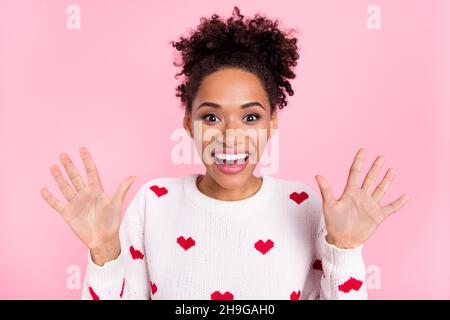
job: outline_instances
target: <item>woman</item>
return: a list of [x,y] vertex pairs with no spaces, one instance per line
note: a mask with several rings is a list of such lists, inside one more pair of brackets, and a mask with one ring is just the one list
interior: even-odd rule
[[68,203],[62,205],[45,187],[40,192],[48,204],[59,212],[74,232],[88,248],[88,264],[82,295],[84,299],[366,299],[365,266],[362,254],[362,246],[383,220],[404,205],[409,197],[405,194],[387,206],[381,208],[380,201],[394,177],[394,169],[389,169],[378,186],[371,191],[385,158],[378,156],[360,186],[360,173],[366,151],[362,147],[357,153],[351,166],[345,190],[338,200],[334,197],[325,178],[316,175],[321,197],[304,184],[267,175],[256,177],[253,172],[268,141],[277,128],[277,110],[286,106],[286,93],[294,95],[288,79],[296,77],[292,70],[299,58],[295,38],[290,37],[290,33],[280,30],[277,23],[259,15],[246,20],[235,6],[232,17],[224,21],[214,14],[211,19],[204,19],[191,36],[171,43],[181,54],[181,63],[184,82],[177,87],[177,95],[185,106],[184,127],[194,140],[206,169],[204,174],[190,174],[180,177],[158,178],[149,181],[140,188],[127,209],[122,224],[120,218],[125,195],[136,177],[127,177],[120,185],[115,195],[110,198],[104,193],[96,167],[87,149],[81,147],[80,152],[86,169],[88,184],[84,182],[68,155],[62,152],[60,159],[72,184],[68,183],[55,164],[50,169]]

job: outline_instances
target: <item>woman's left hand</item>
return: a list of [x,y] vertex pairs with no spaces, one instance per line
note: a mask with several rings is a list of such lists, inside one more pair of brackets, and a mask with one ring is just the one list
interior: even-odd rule
[[322,197],[324,218],[327,231],[327,242],[341,248],[347,249],[357,247],[364,243],[374,232],[384,219],[404,206],[409,199],[409,195],[404,194],[390,204],[383,207],[380,206],[380,200],[386,192],[395,174],[394,170],[391,168],[387,171],[384,177],[372,193],[370,191],[384,162],[384,157],[378,156],[367,174],[362,185],[359,185],[360,172],[366,153],[365,149],[361,148],[357,153],[350,169],[348,179],[343,193],[340,198],[336,200],[333,195],[327,181],[323,176],[317,175],[315,176],[319,186]]

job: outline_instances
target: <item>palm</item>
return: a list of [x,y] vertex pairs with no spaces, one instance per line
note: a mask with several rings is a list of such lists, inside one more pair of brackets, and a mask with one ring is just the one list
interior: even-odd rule
[[51,171],[60,189],[68,201],[65,205],[54,198],[47,189],[43,188],[40,192],[49,205],[59,212],[76,235],[90,248],[95,248],[108,241],[117,235],[120,225],[120,216],[123,200],[127,191],[135,177],[130,177],[124,180],[120,186],[118,191],[111,199],[106,195],[104,191],[94,163],[89,153],[84,149],[81,153],[86,169],[89,184],[85,185],[77,170],[67,155],[63,154],[59,157],[67,172],[72,184],[71,186],[62,175],[57,166],[52,166]]
[[86,244],[93,247],[102,242],[102,239],[109,239],[116,233],[120,225],[120,208],[114,206],[113,202],[109,199],[105,193],[94,188],[87,187],[81,191],[67,204],[62,213],[63,217],[77,236]]
[[347,184],[343,193],[339,199],[335,199],[326,180],[321,176],[316,176],[322,196],[324,218],[327,231],[327,240],[346,248],[355,247],[361,245],[370,237],[385,218],[402,207],[408,201],[408,197],[405,193],[395,201],[385,207],[381,207],[380,200],[386,191],[394,176],[394,171],[390,168],[381,182],[372,194],[370,191],[384,161],[383,157],[378,157],[369,171],[362,185],[359,185],[359,178],[362,165],[365,155],[365,149],[360,149],[356,156],[349,173]]

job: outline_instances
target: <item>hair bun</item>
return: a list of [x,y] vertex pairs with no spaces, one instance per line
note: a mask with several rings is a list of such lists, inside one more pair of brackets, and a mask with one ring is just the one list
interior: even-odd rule
[[253,18],[244,18],[238,7],[234,7],[231,17],[223,21],[217,14],[213,14],[210,19],[202,17],[196,29],[191,31],[189,37],[181,37],[178,42],[171,41],[172,45],[181,53],[181,60],[173,62],[175,66],[182,67],[182,71],[175,76],[186,75],[185,82],[177,87],[177,95],[189,109],[200,82],[203,77],[217,69],[222,65],[235,65],[256,73],[262,79],[269,94],[272,108],[278,105],[280,109],[287,105],[285,92],[292,97],[294,93],[288,80],[295,78],[294,68],[297,64],[299,57],[296,38],[290,35],[296,30],[291,29],[284,31],[279,28],[279,20],[271,20],[257,13]]

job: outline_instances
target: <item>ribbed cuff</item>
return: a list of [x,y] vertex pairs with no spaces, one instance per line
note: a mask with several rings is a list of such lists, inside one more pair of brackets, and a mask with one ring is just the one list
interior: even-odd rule
[[89,283],[94,285],[95,284],[103,285],[108,284],[112,282],[122,280],[124,274],[125,266],[123,250],[122,250],[117,258],[113,260],[107,262],[102,266],[95,264],[93,260],[89,249],[87,253],[88,257],[88,261],[87,270],[89,277]]
[[362,250],[365,244],[362,244],[356,248],[348,249],[343,249],[331,244],[326,241],[326,234],[325,232],[321,240],[322,242],[324,259],[325,257],[332,265],[340,267],[349,265],[353,266],[357,263],[361,262],[363,258],[362,254]]

